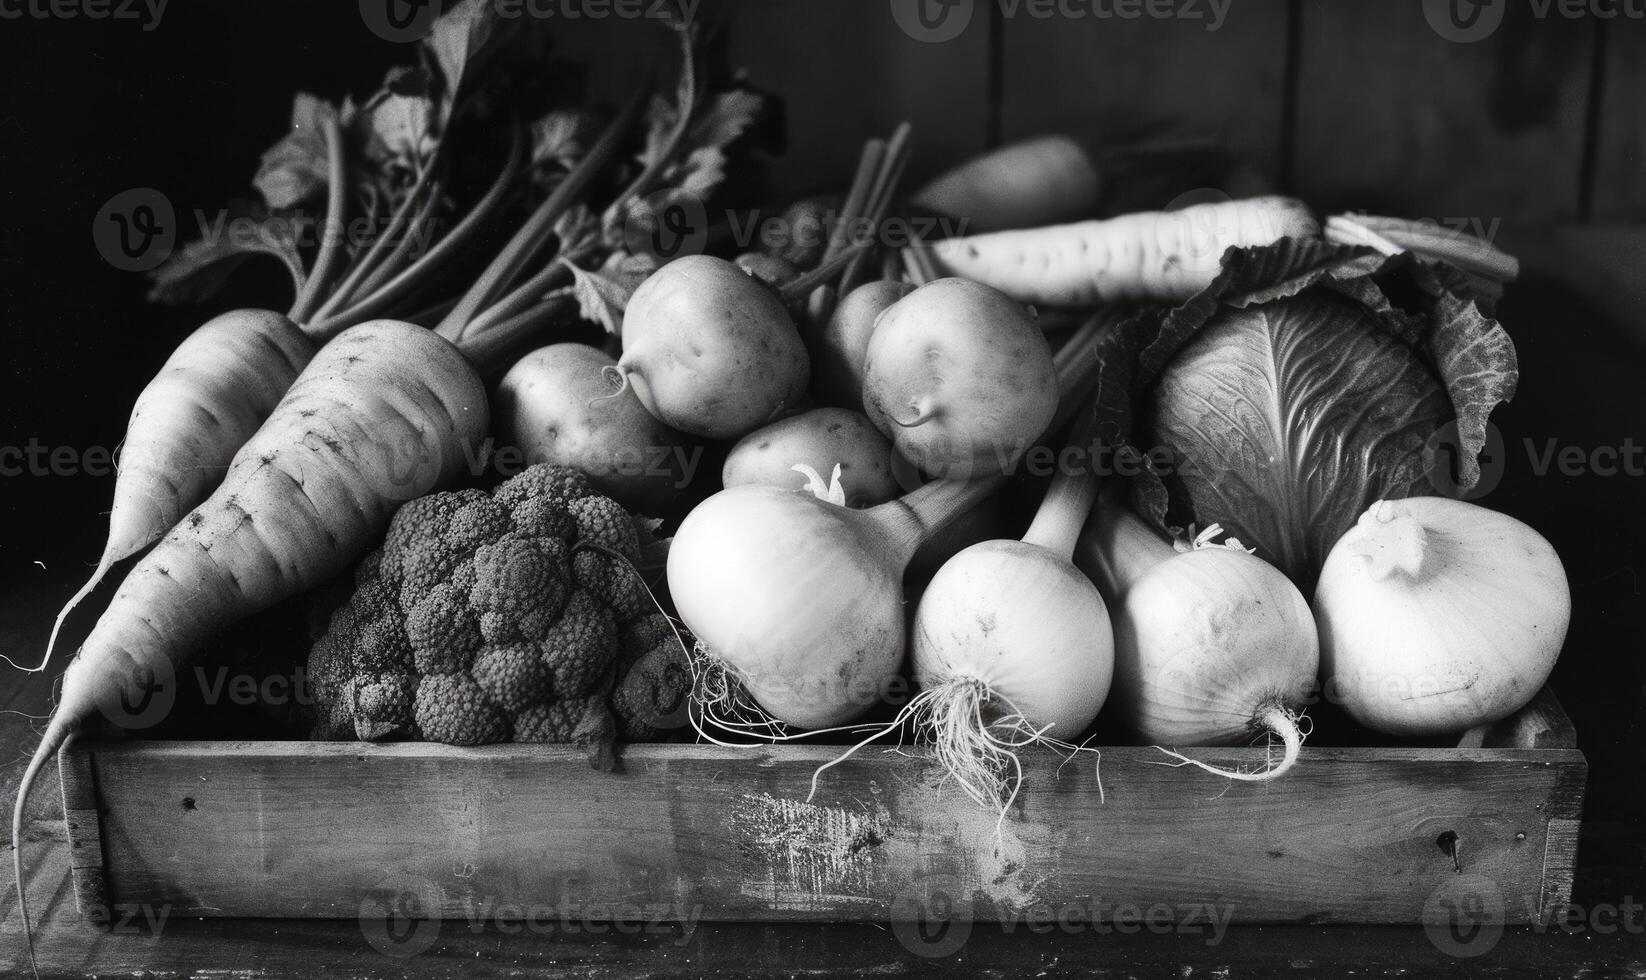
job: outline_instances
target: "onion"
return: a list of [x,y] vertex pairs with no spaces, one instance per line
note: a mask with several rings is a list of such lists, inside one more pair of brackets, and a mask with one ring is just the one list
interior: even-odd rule
[[1253,774],[1211,768],[1174,752],[1173,757],[1230,778],[1252,781],[1276,778],[1295,764],[1302,746],[1296,715],[1316,687],[1319,659],[1317,629],[1305,598],[1283,572],[1230,541],[1224,547],[1210,544],[1220,530],[1214,525],[1196,538],[1194,546],[1181,553],[1123,504],[1105,499],[1082,535],[1079,558],[1115,609],[1116,654],[1115,703],[1125,724],[1147,742],[1187,745],[1235,744],[1265,730],[1279,735],[1287,748],[1280,762]]
[[[1109,693],[1114,661],[1113,635],[1105,602],[1093,584],[1071,562],[1075,544],[1096,495],[1099,478],[1089,466],[1080,471],[1061,469],[1022,541],[994,540],[967,547],[941,567],[922,596],[914,620],[912,651],[914,676],[922,689],[892,724],[912,723],[918,737],[933,744],[935,757],[971,798],[1006,815],[1022,780],[1017,751],[1037,743],[1075,751],[1073,742],[1095,719]],[[1080,447],[1091,441],[1096,417],[1088,413],[1073,442]]]
[[[680,616],[699,642],[709,673],[722,672],[732,684],[699,685],[695,696],[702,719],[720,725],[747,691],[764,717],[750,727],[765,728],[771,721],[811,729],[843,724],[880,699],[896,676],[906,648],[903,573],[917,549],[948,522],[974,508],[1001,484],[1003,477],[932,482],[897,500],[859,511],[845,508],[836,470],[833,492],[817,493],[758,485],[732,487],[710,497],[689,514],[672,540],[667,567],[669,588]],[[1110,324],[1096,318],[1070,340],[1055,362],[1064,409],[1079,404],[1097,369],[1093,340]]]
[[1571,610],[1570,590],[1561,561],[1547,540],[1518,520],[1473,504],[1436,496],[1375,502],[1332,549],[1323,568],[1315,596],[1328,696],[1342,700],[1348,713],[1359,723],[1386,733],[1415,736],[1456,732],[1504,718],[1527,704],[1546,682],[1566,636]]
[[690,512],[672,541],[667,566],[670,591],[680,616],[695,637],[774,720],[803,728],[820,728],[848,722],[881,698],[896,675],[906,647],[901,577],[916,549],[936,529],[986,496],[999,481],[942,481],[919,488],[902,499],[863,510],[853,510],[808,493],[760,485],[737,486],[716,494]]

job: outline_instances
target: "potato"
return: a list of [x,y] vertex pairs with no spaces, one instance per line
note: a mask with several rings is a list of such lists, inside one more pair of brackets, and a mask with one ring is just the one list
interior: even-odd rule
[[624,353],[617,366],[642,404],[655,418],[684,433],[718,439],[731,439],[745,435],[795,406],[806,393],[811,362],[794,322],[778,293],[729,261],[705,255],[693,255],[674,260],[651,275],[634,293],[626,310],[622,330]]
[[887,309],[876,321],[866,357],[864,400],[867,415],[909,461],[933,476],[962,479],[1003,473],[1045,432],[1055,413],[1059,394],[1050,347],[1029,312],[999,290],[964,279],[946,278],[922,286]]
[[858,286],[842,299],[822,329],[815,355],[813,384],[820,397],[832,404],[862,411],[864,368],[869,344],[877,318],[888,308],[916,289],[912,284],[891,280],[877,280]]
[[804,489],[808,478],[792,469],[797,463],[810,466],[827,481],[835,465],[841,466],[841,484],[846,494],[848,507],[867,507],[898,497],[900,490],[894,474],[891,443],[859,412],[837,408],[820,408],[784,419],[753,432],[735,444],[721,472],[725,487],[759,483],[784,489]]
[[632,511],[655,514],[667,506],[689,482],[699,455],[684,436],[650,415],[631,389],[615,389],[607,377],[617,362],[597,348],[577,343],[561,343],[537,349],[517,362],[500,383],[495,418],[505,444],[521,451],[527,463],[550,462],[573,466],[588,475],[592,484]]

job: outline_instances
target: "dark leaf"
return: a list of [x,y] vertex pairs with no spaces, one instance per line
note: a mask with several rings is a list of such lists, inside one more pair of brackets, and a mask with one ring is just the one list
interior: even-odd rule
[[274,256],[285,265],[293,280],[294,291],[301,291],[305,275],[290,219],[278,216],[242,217],[224,220],[204,238],[186,244],[149,275],[152,285],[147,298],[151,301],[179,305],[199,303],[216,295],[236,269],[247,259],[261,255]]
[[324,191],[328,178],[328,150],[324,133],[326,121],[338,119],[337,109],[328,102],[306,93],[300,93],[295,97],[289,133],[263,154],[253,182],[270,210],[290,209],[310,201]]

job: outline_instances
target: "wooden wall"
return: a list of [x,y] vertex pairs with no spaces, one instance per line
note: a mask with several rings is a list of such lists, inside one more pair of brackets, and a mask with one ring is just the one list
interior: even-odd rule
[[[1502,21],[1483,39],[1464,42],[1444,37],[1428,16],[1453,1],[1468,13],[1474,0],[1223,0],[1220,18],[1212,0],[1151,0],[1180,17],[1116,16],[1129,1],[1146,11],[1149,0],[702,0],[698,15],[727,20],[733,61],[789,99],[793,142],[778,170],[786,190],[844,182],[862,137],[887,132],[900,117],[912,120],[918,139],[915,176],[1004,139],[1063,129],[1104,148],[1142,138],[1217,137],[1252,163],[1276,187],[1301,193],[1322,207],[1361,209],[1491,225],[1646,218],[1646,188],[1637,180],[1646,148],[1646,115],[1639,98],[1646,75],[1646,24],[1621,0],[1584,0],[1576,17],[1568,0],[1482,0],[1487,17],[1499,11]],[[948,2],[964,26],[952,39],[928,43],[900,28],[895,10]]]

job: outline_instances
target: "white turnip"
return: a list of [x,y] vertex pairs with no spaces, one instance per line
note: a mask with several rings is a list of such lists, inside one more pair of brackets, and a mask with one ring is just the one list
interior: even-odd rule
[[1315,597],[1328,695],[1341,701],[1350,715],[1364,725],[1391,734],[1411,736],[1457,732],[1504,718],[1528,703],[1547,680],[1564,642],[1571,615],[1571,593],[1562,563],[1550,543],[1525,523],[1477,505],[1438,496],[1376,502],[1332,549],[1323,568]]
[[1215,526],[1182,552],[1138,518],[1123,502],[1104,500],[1081,535],[1077,557],[1109,601],[1115,619],[1116,659],[1114,702],[1121,721],[1146,742],[1185,745],[1226,745],[1266,732],[1280,736],[1287,751],[1278,763],[1250,774],[1207,767],[1175,752],[1176,758],[1224,776],[1249,781],[1277,778],[1296,763],[1301,745],[1297,714],[1316,687],[1319,664],[1317,630],[1305,598],[1281,571],[1232,542],[1214,546]]

